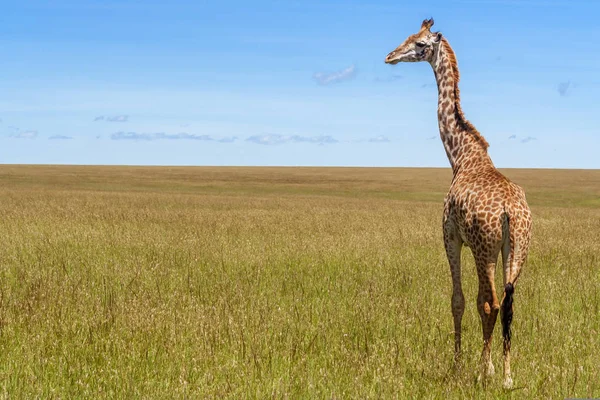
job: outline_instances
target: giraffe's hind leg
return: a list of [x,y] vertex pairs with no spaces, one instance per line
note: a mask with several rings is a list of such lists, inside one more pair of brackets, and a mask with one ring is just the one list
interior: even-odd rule
[[483,348],[481,358],[481,369],[480,378],[485,385],[486,378],[494,374],[494,367],[491,358],[491,348],[492,336],[500,306],[497,296],[494,283],[495,261],[487,260],[476,260],[479,282],[479,288],[477,302],[478,311],[480,315],[481,319],[483,335]]

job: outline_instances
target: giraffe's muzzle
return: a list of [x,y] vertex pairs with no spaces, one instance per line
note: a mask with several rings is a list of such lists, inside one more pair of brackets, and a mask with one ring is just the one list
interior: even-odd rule
[[390,64],[396,64],[400,61],[399,60],[396,55],[396,52],[394,51],[388,54],[385,59],[385,63]]

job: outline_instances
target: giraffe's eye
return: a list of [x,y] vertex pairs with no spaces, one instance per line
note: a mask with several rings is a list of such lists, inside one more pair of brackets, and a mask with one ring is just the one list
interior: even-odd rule
[[424,47],[426,44],[423,42],[416,42],[416,46],[420,48]]

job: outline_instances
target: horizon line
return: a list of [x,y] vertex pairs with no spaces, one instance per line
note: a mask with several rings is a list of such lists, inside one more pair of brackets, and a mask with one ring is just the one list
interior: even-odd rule
[[[333,168],[359,168],[370,169],[368,168],[379,169],[446,169],[451,170],[450,166],[445,167],[435,166],[384,166],[362,165],[232,165],[185,164],[90,164],[68,163],[0,163],[0,168],[6,166],[35,167],[41,167],[45,166],[50,167],[116,167],[175,168]],[[497,169],[516,170],[528,170],[587,171],[600,171],[600,168],[562,167],[563,168],[547,167],[496,167]]]

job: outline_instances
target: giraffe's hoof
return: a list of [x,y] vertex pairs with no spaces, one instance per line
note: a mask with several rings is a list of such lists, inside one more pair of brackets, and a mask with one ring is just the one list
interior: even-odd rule
[[511,377],[509,376],[507,377],[505,377],[503,385],[504,389],[512,389],[513,385],[513,381]]
[[456,370],[460,370],[462,368],[463,364],[463,359],[461,354],[460,353],[456,353],[453,360],[452,368]]
[[490,362],[487,367],[486,374],[486,375],[490,377],[494,375],[495,374],[495,370],[494,365]]
[[484,366],[478,376],[477,381],[480,382],[485,376],[485,378],[493,376],[495,373],[495,369],[493,363],[491,363],[491,362]]
[[484,389],[488,386],[489,381],[488,376],[485,375],[481,373],[480,372],[477,376],[476,383],[477,385],[481,385]]
[[479,384],[481,384],[485,387],[487,384],[487,380],[495,374],[495,369],[492,363],[490,362],[486,365],[484,365],[480,373],[478,374],[476,382]]

